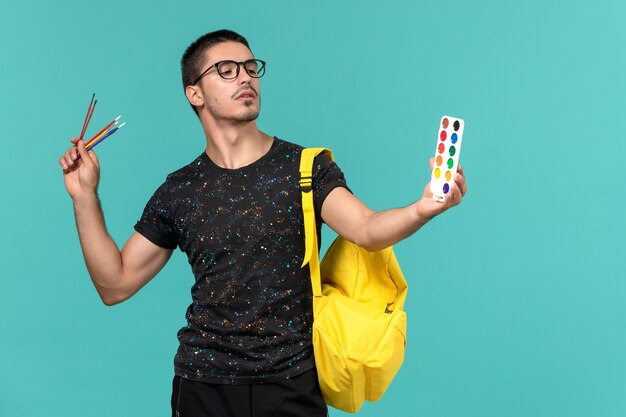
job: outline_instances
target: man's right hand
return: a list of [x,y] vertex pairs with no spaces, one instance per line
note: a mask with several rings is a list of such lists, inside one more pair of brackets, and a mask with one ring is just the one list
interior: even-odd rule
[[63,170],[64,181],[66,189],[73,200],[77,199],[82,195],[89,194],[94,195],[97,190],[100,173],[100,168],[98,158],[93,150],[87,151],[85,147],[85,142],[73,137],[70,141],[75,145],[68,149],[63,156],[59,159],[59,163]]

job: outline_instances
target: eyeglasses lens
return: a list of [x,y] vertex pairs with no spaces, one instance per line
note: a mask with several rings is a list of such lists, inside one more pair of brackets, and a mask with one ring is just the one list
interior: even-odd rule
[[[217,70],[220,76],[226,79],[233,79],[238,76],[239,68],[239,64],[234,61],[221,61],[217,66]],[[263,63],[257,60],[248,60],[243,63],[245,70],[250,77],[256,78],[260,78],[264,73],[265,69]]]

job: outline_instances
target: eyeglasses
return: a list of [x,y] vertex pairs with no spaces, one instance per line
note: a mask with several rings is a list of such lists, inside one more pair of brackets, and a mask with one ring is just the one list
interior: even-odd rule
[[230,60],[219,61],[206,69],[191,85],[195,85],[202,77],[207,74],[209,70],[215,67],[218,73],[223,79],[230,80],[236,79],[239,75],[240,71],[240,66],[241,64],[248,75],[253,78],[261,78],[265,72],[265,61],[257,59],[251,59],[243,62],[238,62]]

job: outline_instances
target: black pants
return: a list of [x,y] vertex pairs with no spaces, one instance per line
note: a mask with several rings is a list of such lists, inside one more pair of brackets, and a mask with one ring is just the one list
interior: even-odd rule
[[273,383],[232,385],[222,384],[213,384],[195,381],[175,376],[173,382],[173,390],[171,402],[173,417],[328,417],[328,411],[327,406],[321,395],[316,370],[312,369],[289,379]]

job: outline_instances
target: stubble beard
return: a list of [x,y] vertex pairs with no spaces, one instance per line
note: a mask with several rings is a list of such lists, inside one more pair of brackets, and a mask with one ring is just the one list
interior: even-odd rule
[[[206,103],[209,113],[214,117],[220,119],[228,118],[233,124],[242,125],[255,121],[259,116],[261,104],[261,98],[256,89],[248,85],[248,86],[239,90],[232,95],[233,99],[242,89],[250,89],[254,91],[256,95],[256,100],[252,101],[247,101],[243,103],[246,108],[241,113],[228,117],[222,113],[219,103],[210,101]],[[253,108],[255,101],[257,102],[258,104],[257,108]],[[206,96],[206,92],[201,88],[202,91]]]
[[240,124],[248,123],[254,121],[258,118],[260,111],[260,99],[257,95],[257,99],[259,102],[259,109],[252,108],[254,102],[246,102],[244,106],[248,107],[244,113],[236,117],[234,120]]

